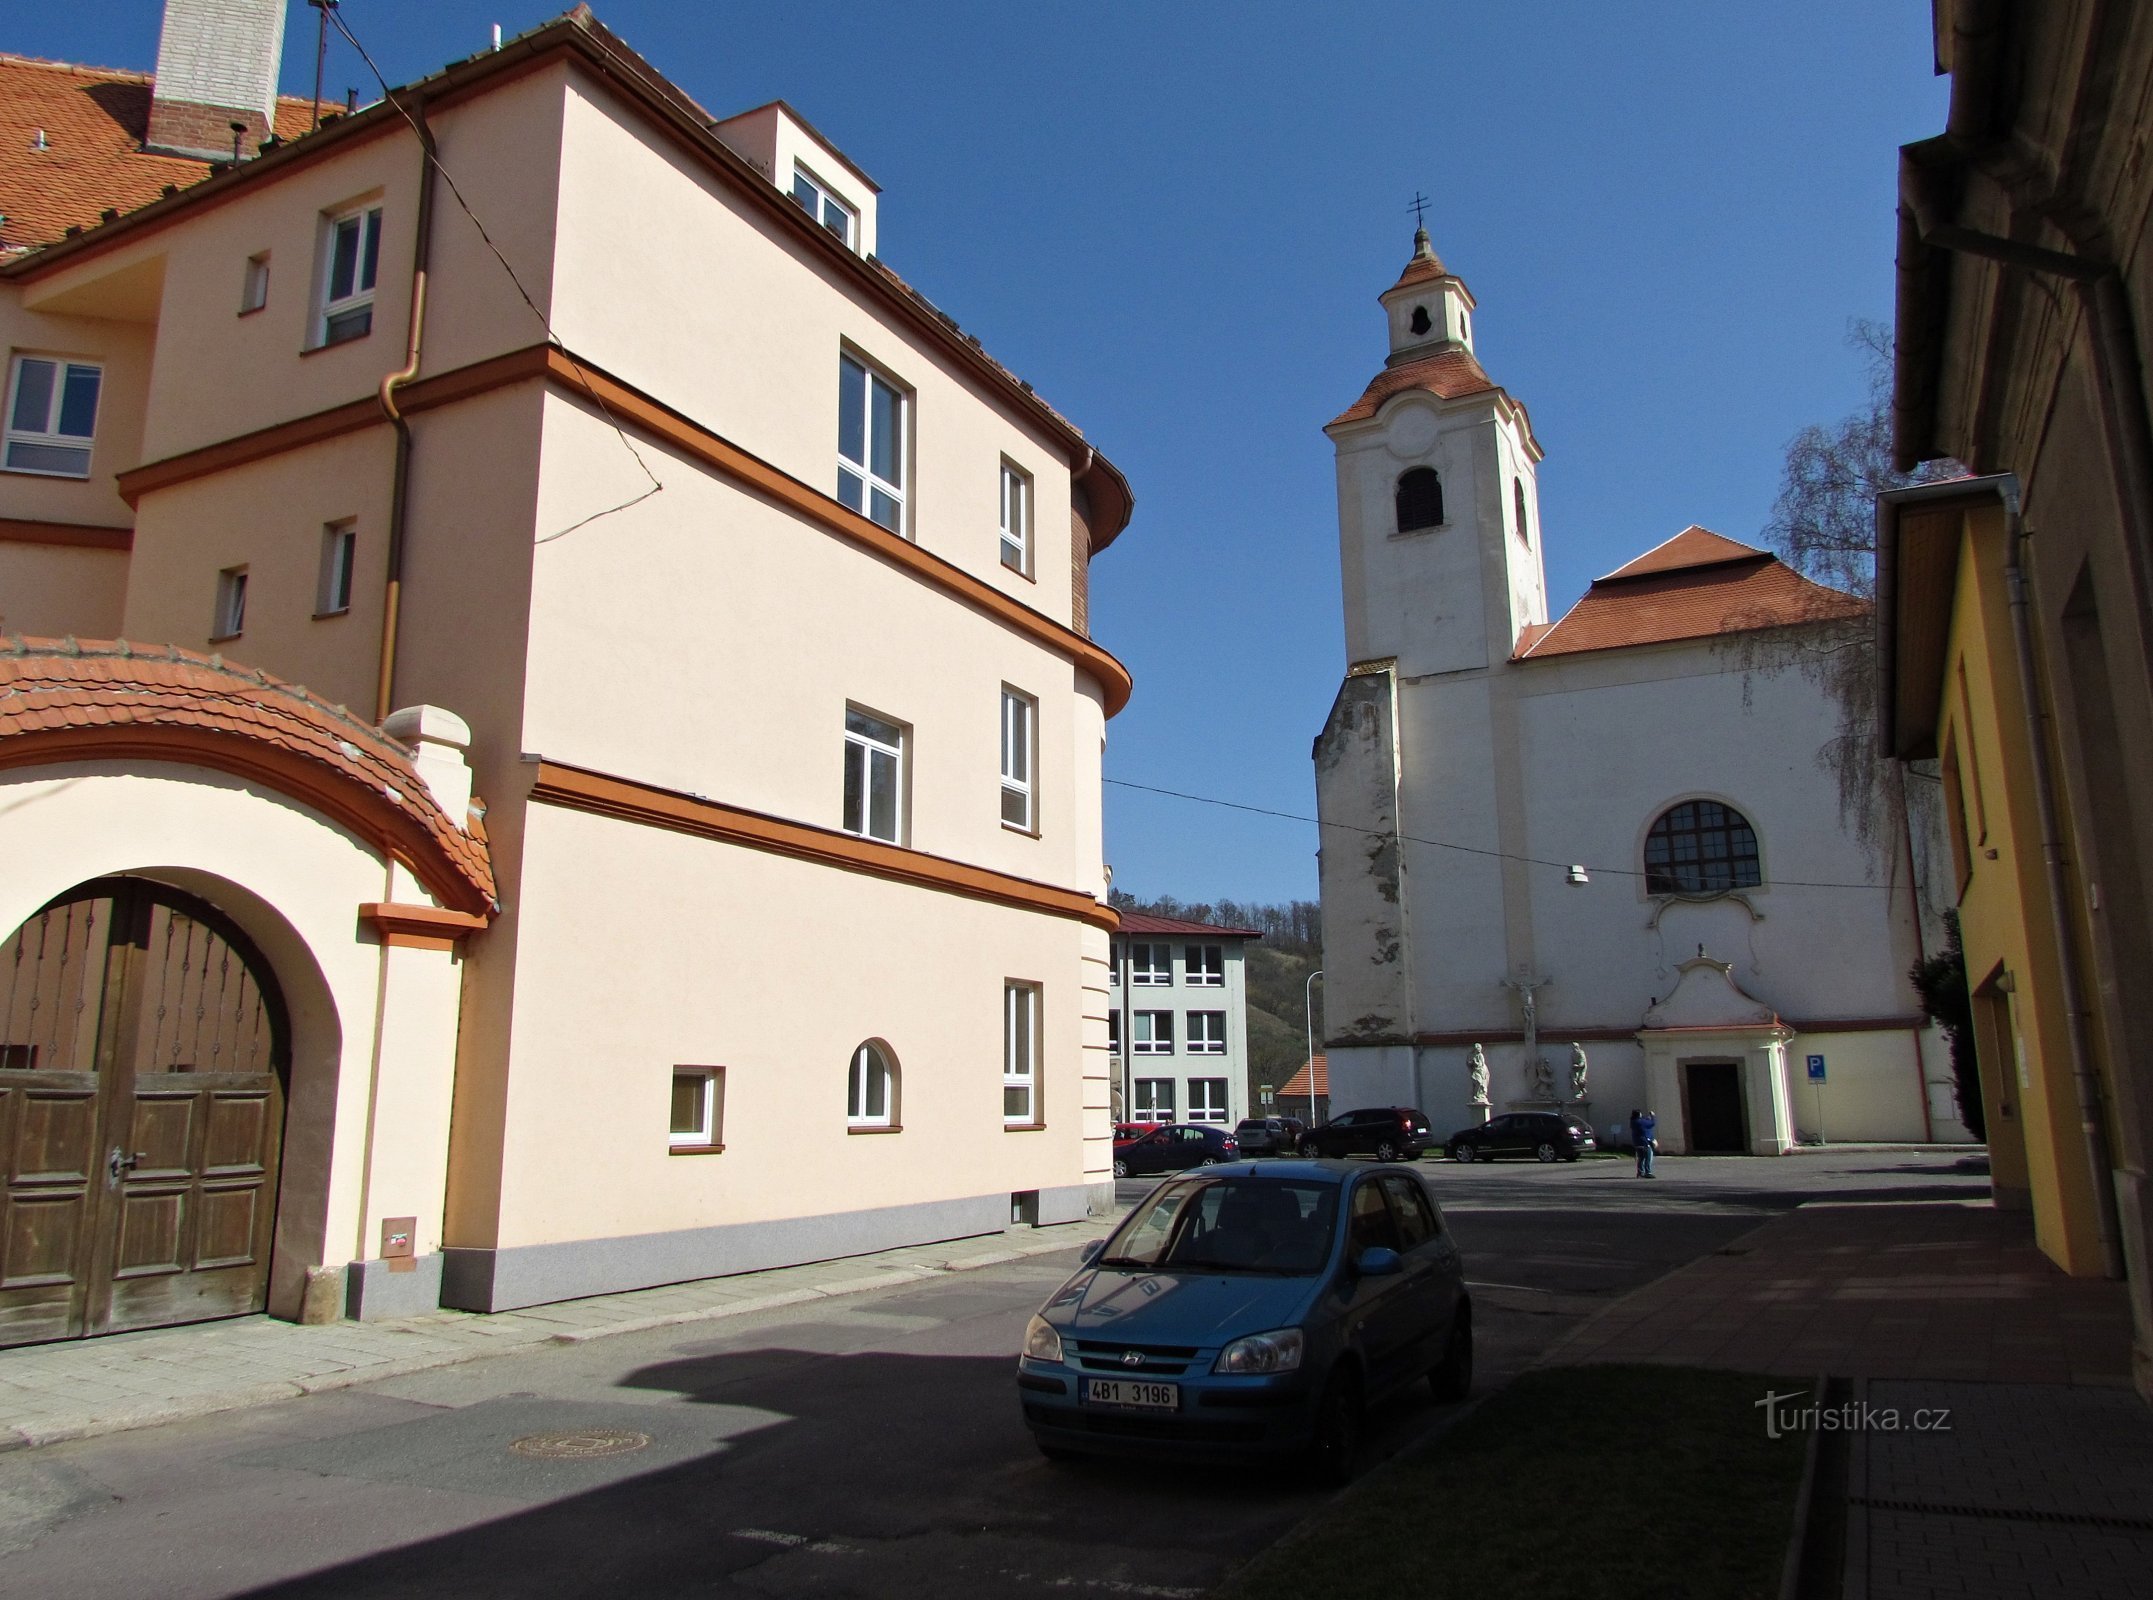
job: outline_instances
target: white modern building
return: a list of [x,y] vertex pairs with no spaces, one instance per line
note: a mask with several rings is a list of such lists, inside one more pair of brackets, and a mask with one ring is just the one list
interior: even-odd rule
[[[1947,1053],[1923,1020],[1906,974],[1922,950],[1906,840],[1868,844],[1843,821],[1836,781],[1821,755],[1840,730],[1834,703],[1804,671],[1741,660],[1740,642],[1801,643],[1862,603],[1809,582],[1766,553],[1692,526],[1598,581],[1570,612],[1550,622],[1536,484],[1542,452],[1525,409],[1476,360],[1472,295],[1420,233],[1406,270],[1384,295],[1390,355],[1359,401],[1327,426],[1335,445],[1348,670],[1316,750],[1330,1070],[1333,1105],[1418,1104],[1443,1132],[1513,1107],[1569,1105],[1601,1128],[1651,1104],[1665,1149],[1779,1153],[1806,1139],[1964,1139],[1951,1105]],[[1573,1044],[1588,1058],[1583,1094],[1572,1080]],[[1471,1069],[1476,1044],[1489,1067],[1484,1098]]]
[[1210,1123],[1231,1126],[1249,1114],[1245,971],[1245,945],[1262,935],[1254,929],[1215,926],[1126,911],[1112,939],[1108,1046],[1115,1079],[1117,1121]]

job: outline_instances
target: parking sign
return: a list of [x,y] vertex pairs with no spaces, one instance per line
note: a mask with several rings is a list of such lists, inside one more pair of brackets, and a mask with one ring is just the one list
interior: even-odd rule
[[1806,1057],[1807,1077],[1810,1082],[1820,1084],[1826,1082],[1826,1057],[1821,1054],[1811,1054]]

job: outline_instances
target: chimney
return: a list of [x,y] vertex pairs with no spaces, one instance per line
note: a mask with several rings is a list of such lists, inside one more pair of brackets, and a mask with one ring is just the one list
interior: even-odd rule
[[244,124],[237,142],[250,154],[272,130],[285,20],[285,0],[166,0],[145,147],[151,151],[217,161],[231,160],[235,139],[233,123]]

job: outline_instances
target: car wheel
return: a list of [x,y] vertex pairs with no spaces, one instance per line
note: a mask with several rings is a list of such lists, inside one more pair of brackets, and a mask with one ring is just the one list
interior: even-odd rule
[[1208,1154],[1201,1158],[1199,1165],[1205,1167],[1210,1167],[1220,1164],[1220,1158],[1214,1155]]
[[1116,1179],[1123,1179],[1130,1176],[1128,1162],[1124,1159],[1116,1158],[1113,1164],[1113,1174]]
[[1551,1163],[1558,1159],[1558,1152],[1555,1146],[1550,1142],[1543,1142],[1536,1147],[1536,1158],[1543,1163]]
[[1462,1401],[1470,1393],[1473,1371],[1473,1343],[1470,1301],[1460,1300],[1442,1359],[1429,1375],[1430,1389],[1435,1402],[1446,1404]]
[[1461,1143],[1452,1146],[1449,1152],[1453,1160],[1462,1163],[1469,1163],[1475,1160],[1477,1153],[1475,1147],[1469,1144]]
[[1299,1143],[1298,1152],[1303,1159],[1312,1159],[1320,1156],[1320,1151],[1316,1142],[1311,1139],[1304,1139]]
[[1359,1460],[1363,1419],[1361,1392],[1357,1376],[1350,1369],[1333,1372],[1318,1404],[1315,1429],[1307,1457],[1308,1472],[1315,1482],[1326,1487],[1339,1487],[1351,1480]]
[[1375,1159],[1381,1162],[1390,1162],[1397,1159],[1398,1151],[1397,1145],[1392,1141],[1385,1139],[1377,1143],[1373,1152]]

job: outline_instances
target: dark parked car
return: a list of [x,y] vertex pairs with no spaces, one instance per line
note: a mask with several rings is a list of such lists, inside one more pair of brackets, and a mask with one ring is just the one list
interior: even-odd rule
[[1129,1122],[1115,1124],[1113,1136],[1117,1144],[1145,1136],[1166,1124],[1150,1122]]
[[1254,1453],[1303,1453],[1319,1478],[1336,1483],[1351,1474],[1365,1417],[1409,1383],[1425,1378],[1440,1401],[1463,1399],[1472,1380],[1472,1314],[1459,1253],[1426,1182],[1412,1169],[1342,1162],[1242,1162],[1162,1183],[1105,1242],[1087,1247],[1085,1265],[1052,1296],[1026,1329],[1016,1379],[1025,1422],[1049,1458],[1086,1454],[1237,1460]]
[[1483,1125],[1453,1133],[1447,1147],[1450,1158],[1463,1162],[1504,1157],[1533,1157],[1543,1162],[1573,1161],[1599,1147],[1591,1130],[1581,1119],[1565,1113],[1531,1112],[1499,1115]]
[[1369,1154],[1380,1160],[1414,1160],[1436,1143],[1426,1114],[1412,1108],[1386,1107],[1350,1111],[1306,1132],[1299,1141],[1299,1153],[1307,1157],[1340,1157],[1350,1154]]
[[1298,1151],[1300,1140],[1307,1128],[1298,1118],[1273,1117],[1242,1120],[1234,1130],[1243,1155],[1293,1155]]
[[1239,1144],[1233,1135],[1221,1127],[1176,1124],[1152,1129],[1130,1141],[1117,1141],[1114,1147],[1114,1174],[1117,1178],[1185,1170],[1197,1166],[1215,1165],[1240,1159]]

